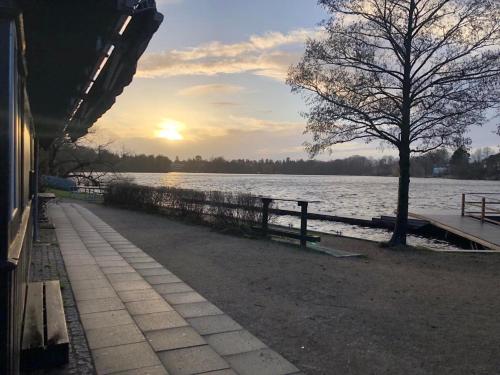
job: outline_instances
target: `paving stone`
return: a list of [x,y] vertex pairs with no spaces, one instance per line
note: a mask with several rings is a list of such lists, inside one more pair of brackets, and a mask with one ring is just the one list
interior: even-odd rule
[[183,281],[176,276],[172,274],[165,274],[167,275],[162,275],[146,276],[144,277],[146,281],[153,285],[157,284],[176,283],[182,282]]
[[66,270],[68,271],[68,275],[70,275],[82,273],[88,273],[90,272],[99,273],[103,274],[101,270],[97,264],[86,264],[88,265],[80,266],[66,266]]
[[151,258],[152,257],[141,255],[143,256],[126,257],[127,261],[131,264],[140,263],[150,263],[155,261],[155,259]]
[[71,265],[73,266],[66,266],[66,267],[68,274],[78,273],[93,272],[101,272],[100,266],[96,265],[89,265],[77,266]]
[[112,282],[112,284],[113,288],[117,291],[138,290],[151,289],[151,285],[145,281],[143,280],[134,280],[132,281],[124,281]]
[[122,345],[107,348],[97,349],[93,351],[93,356],[97,371],[100,374],[107,374],[115,372],[154,366],[159,364],[158,358],[147,343],[136,343],[132,344]]
[[122,325],[111,327],[105,327],[94,329],[86,330],[86,336],[91,349],[95,349],[134,343],[145,341],[145,338],[139,329],[135,324],[129,324],[127,325]]
[[175,309],[182,317],[187,318],[191,318],[205,316],[223,314],[221,310],[210,302],[201,302],[199,303],[193,303],[177,305]]
[[71,287],[73,291],[86,290],[84,289],[106,288],[110,288],[111,284],[104,278],[102,279],[98,279],[92,280],[94,279],[84,280],[75,280],[71,283]]
[[76,250],[78,249],[64,250],[59,251],[65,256],[74,256],[85,255],[89,255],[90,253],[83,245],[82,249]]
[[163,294],[167,294],[183,292],[189,292],[194,290],[188,285],[184,283],[180,282],[179,283],[157,284],[152,285],[153,287],[158,293]]
[[173,309],[165,300],[161,299],[156,299],[152,300],[148,300],[132,302],[125,303],[127,309],[131,315],[137,315],[153,313],[167,311],[172,311]]
[[115,250],[110,246],[106,247],[101,247],[97,248],[93,247],[88,247],[88,250],[92,255],[102,257],[112,255],[114,256],[119,255],[117,251]]
[[103,255],[95,256],[96,262],[105,261],[116,261],[123,260],[123,258],[119,255],[109,253],[111,254],[109,255]]
[[202,374],[205,375],[238,375],[237,373],[230,369],[226,369],[224,370],[212,371],[204,373]]
[[128,302],[141,301],[155,299],[161,299],[161,297],[157,292],[152,289],[147,289],[143,290],[127,291],[122,291],[118,292],[119,297],[121,298],[123,302]]
[[117,297],[110,297],[112,298],[95,299],[80,301],[78,303],[78,309],[81,314],[86,314],[91,313],[108,311],[121,310],[125,309],[125,307],[121,300]]
[[116,251],[112,246],[108,245],[104,245],[106,246],[88,246],[88,249],[93,252],[96,253],[104,253],[110,251],[114,252],[116,255]]
[[188,326],[175,328],[146,332],[146,338],[155,351],[160,351],[177,349],[202,345],[206,344],[205,340],[192,328]]
[[127,265],[128,266],[114,267],[105,267],[101,268],[102,272],[105,274],[111,274],[128,273],[132,273],[136,271],[131,267]]
[[221,355],[224,356],[253,351],[266,348],[265,344],[247,331],[244,330],[230,332],[220,333],[207,336],[205,337],[209,345]]
[[192,327],[197,330],[201,335],[210,335],[210,334],[226,332],[241,330],[242,328],[238,323],[226,315],[215,315],[211,316],[207,316],[187,319]]
[[147,367],[145,367],[138,369],[130,370],[122,372],[115,373],[112,375],[169,375],[165,368],[161,365],[157,366]]
[[75,240],[71,239],[69,240],[64,242],[60,240],[58,241],[60,249],[62,253],[87,251],[87,249],[84,244],[80,244]]
[[143,254],[143,251],[140,250],[136,248],[128,248],[122,249],[124,248],[119,248],[115,247],[118,252],[123,255],[128,254]]
[[74,290],[75,298],[76,301],[82,301],[87,300],[107,298],[112,297],[117,297],[116,293],[113,288],[109,287],[104,287],[102,288],[86,289]]
[[107,277],[111,283],[125,281],[130,281],[143,280],[142,276],[135,272],[133,273],[113,274],[111,274],[107,275]]
[[159,268],[147,269],[138,269],[137,272],[143,276],[145,277],[148,276],[167,275],[173,274],[171,272],[167,270],[163,267],[157,267]]
[[91,270],[87,271],[68,271],[68,277],[72,280],[70,281],[85,280],[105,279],[105,275],[99,269],[98,271],[94,270]]
[[204,297],[203,297],[199,294],[195,292],[182,292],[184,293],[179,293],[165,294],[163,295],[166,300],[170,303],[174,305],[181,304],[192,303],[206,301]]
[[155,260],[141,250],[136,250],[138,251],[130,252],[122,252],[120,253],[122,257],[128,260],[128,259],[139,258],[141,259],[144,258],[150,259],[150,262]]
[[[220,370],[229,368],[228,363],[207,345],[195,347],[159,352],[158,355],[169,373],[172,375],[187,375],[203,373],[211,371]],[[255,373],[252,375],[256,375],[259,373]]]
[[182,318],[176,311],[168,311],[164,312],[154,313],[149,314],[137,315],[133,317],[139,327],[143,332],[179,327],[188,325],[187,321]]
[[77,266],[88,265],[92,265],[97,263],[93,257],[66,257],[65,256],[64,261],[67,266],[73,266],[79,265]]
[[129,313],[125,310],[119,310],[115,311],[101,312],[85,314],[81,314],[81,320],[83,325],[85,329],[93,329],[98,328],[115,326],[127,324],[133,324],[133,321]]
[[292,374],[300,371],[280,355],[270,349],[262,349],[224,357],[231,365],[231,366],[239,375],[253,375],[257,374],[262,375],[283,375]]
[[147,263],[138,263],[133,265],[134,268],[138,270],[141,269],[152,269],[157,268],[162,266],[159,263],[155,262],[149,262]]
[[126,261],[122,259],[122,260],[101,261],[97,262],[100,267],[125,267],[129,265]]

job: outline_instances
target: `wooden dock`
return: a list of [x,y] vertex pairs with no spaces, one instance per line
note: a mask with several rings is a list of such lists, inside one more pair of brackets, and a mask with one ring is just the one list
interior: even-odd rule
[[437,227],[444,230],[466,239],[481,245],[485,248],[491,250],[500,251],[500,226],[486,221],[481,221],[480,219],[468,216],[462,216],[459,211],[455,214],[451,213],[438,213],[434,214],[430,213],[409,213],[409,216],[417,219],[424,220]]

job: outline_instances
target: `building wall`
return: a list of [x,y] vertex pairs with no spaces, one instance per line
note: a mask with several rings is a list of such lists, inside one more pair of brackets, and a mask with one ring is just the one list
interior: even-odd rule
[[0,374],[16,374],[19,370],[19,360],[26,285],[28,281],[30,258],[33,234],[32,202],[35,183],[34,174],[34,138],[33,127],[26,90],[26,76],[23,52],[22,23],[18,15],[11,13],[4,14],[0,8],[0,82],[0,256]]

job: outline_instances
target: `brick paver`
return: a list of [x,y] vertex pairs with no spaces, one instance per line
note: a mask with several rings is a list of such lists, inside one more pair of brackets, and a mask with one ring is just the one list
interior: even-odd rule
[[221,374],[286,375],[299,374],[299,370],[277,353],[273,351],[179,278],[141,250],[88,210],[76,204],[51,205],[49,212],[54,224],[76,303],[98,374],[118,373],[187,375],[192,374]]

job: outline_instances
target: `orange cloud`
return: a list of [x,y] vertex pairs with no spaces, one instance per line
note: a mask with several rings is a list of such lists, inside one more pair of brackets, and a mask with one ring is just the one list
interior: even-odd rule
[[209,84],[205,85],[201,85],[191,86],[183,89],[178,92],[179,95],[184,96],[200,96],[214,94],[230,94],[242,91],[244,88],[240,86],[225,84]]
[[262,35],[253,35],[246,41],[235,43],[226,44],[216,41],[194,47],[181,50],[174,50],[148,54],[141,59],[137,75],[145,78],[160,77],[166,77],[184,75],[206,75],[210,76],[223,73],[229,74],[242,73],[250,73],[280,80],[284,79],[290,65],[298,61],[302,51],[293,52],[287,51],[279,48],[303,44],[309,38],[321,38],[324,32],[319,29],[314,29],[298,29],[285,34],[278,32],[269,32]]

